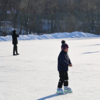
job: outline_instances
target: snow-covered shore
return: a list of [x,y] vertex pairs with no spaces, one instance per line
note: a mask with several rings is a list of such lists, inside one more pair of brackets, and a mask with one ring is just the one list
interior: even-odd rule
[[[100,37],[100,35],[95,35],[90,33],[78,32],[73,32],[71,33],[65,32],[63,33],[58,33],[50,34],[36,35],[19,35],[21,36],[17,39],[22,40],[37,40],[50,39],[54,39],[67,38],[77,38],[90,37]],[[2,36],[0,37],[0,41],[11,41],[12,39],[13,38],[9,35],[4,37]]]

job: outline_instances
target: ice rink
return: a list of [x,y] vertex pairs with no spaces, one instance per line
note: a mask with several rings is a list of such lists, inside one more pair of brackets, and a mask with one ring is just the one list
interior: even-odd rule
[[61,41],[62,39],[39,40],[19,41],[18,48],[19,54],[21,55],[17,56],[13,56],[12,53],[13,46],[11,42],[12,41],[4,42],[0,42],[0,100],[100,100],[100,38],[89,38],[77,39],[71,38],[73,39],[65,39],[69,46],[69,56],[72,62],[73,66],[72,68],[69,68],[69,87],[71,87],[73,91],[73,93],[64,95],[56,95],[56,91],[59,78],[57,68],[57,58],[59,53],[61,49]]

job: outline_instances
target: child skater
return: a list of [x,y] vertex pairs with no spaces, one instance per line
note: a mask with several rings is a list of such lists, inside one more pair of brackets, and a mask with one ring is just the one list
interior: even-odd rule
[[[58,68],[59,76],[60,78],[58,83],[57,94],[70,93],[72,92],[71,88],[68,87],[68,66],[71,67],[72,67],[72,64],[68,55],[68,50],[69,46],[66,44],[64,40],[63,39],[61,43],[62,43],[61,49],[62,49],[58,57]],[[63,91],[62,87],[64,83],[64,91]]]

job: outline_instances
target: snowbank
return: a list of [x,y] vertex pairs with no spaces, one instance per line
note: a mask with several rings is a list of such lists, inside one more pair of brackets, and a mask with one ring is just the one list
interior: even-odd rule
[[[100,35],[96,35],[89,33],[79,32],[75,32],[69,33],[65,32],[63,33],[57,33],[51,34],[37,35],[19,35],[21,36],[17,39],[22,40],[34,40],[39,39],[37,40],[48,39],[54,39],[67,38],[77,38],[90,37],[100,37]],[[9,35],[5,37],[1,36],[0,39],[0,41],[11,41],[12,39],[13,38]]]

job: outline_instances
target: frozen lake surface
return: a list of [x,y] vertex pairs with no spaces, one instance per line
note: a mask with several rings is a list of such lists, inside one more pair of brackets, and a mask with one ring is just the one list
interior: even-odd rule
[[64,95],[59,95],[59,96],[55,94],[56,92],[58,81],[59,79],[57,69],[57,58],[59,53],[61,49],[61,41],[62,39],[39,40],[21,41],[19,41],[19,43],[18,47],[20,55],[18,56],[13,56],[12,53],[12,45],[11,41],[5,42],[0,42],[0,100],[100,100],[100,49],[100,38],[91,38],[77,39],[71,38],[73,39],[65,39],[69,46],[69,56],[73,64],[73,68],[69,68],[69,87],[71,87],[73,91],[73,93]]

